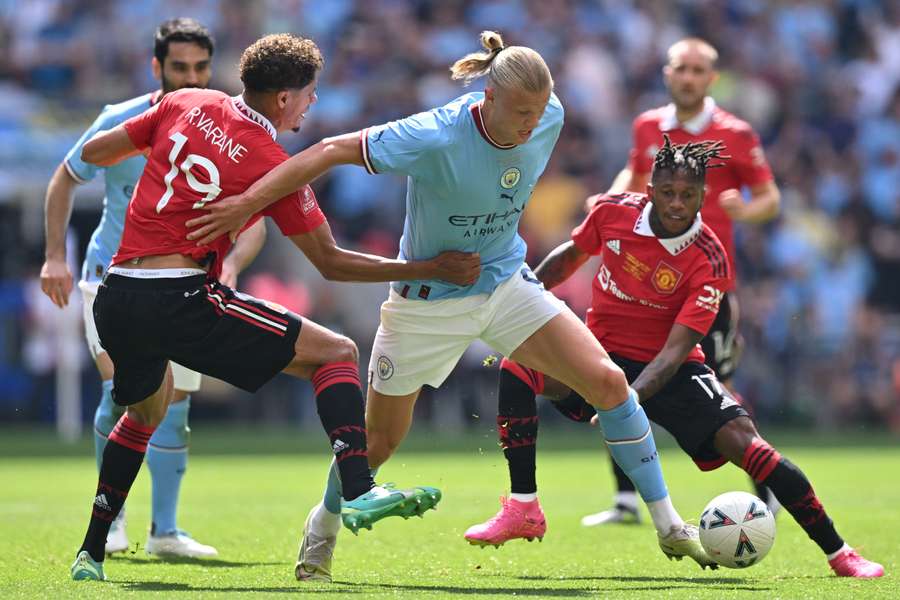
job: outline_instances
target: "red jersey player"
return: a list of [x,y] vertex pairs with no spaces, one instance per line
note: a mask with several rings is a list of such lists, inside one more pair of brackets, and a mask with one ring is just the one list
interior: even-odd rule
[[[703,140],[721,140],[727,146],[731,158],[723,167],[709,172],[706,183],[706,195],[701,214],[704,221],[717,235],[729,257],[732,276],[721,303],[721,309],[707,336],[702,342],[707,364],[715,371],[720,381],[732,390],[731,382],[743,345],[738,329],[739,308],[735,293],[734,242],[733,222],[762,223],[775,217],[779,211],[780,195],[758,137],[749,124],[717,106],[707,92],[718,76],[715,66],[718,54],[710,44],[696,37],[677,41],[668,49],[668,62],[662,71],[672,99],[670,104],[641,113],[633,122],[633,144],[627,166],[621,171],[610,189],[610,194],[624,191],[643,192],[648,184],[654,156],[665,134],[675,143]],[[582,524],[589,526],[613,522],[634,523],[639,521],[637,496],[630,480],[613,464],[618,489],[613,508],[583,517]],[[756,493],[777,510],[777,504],[764,487],[755,485]],[[741,188],[749,189],[751,199],[744,203]]]
[[[534,272],[549,289],[563,282],[593,255],[602,257],[595,279],[587,325],[623,371],[650,419],[668,430],[702,470],[712,470],[729,461],[746,471],[756,482],[765,483],[827,557],[833,570],[838,576],[879,577],[884,567],[861,557],[840,538],[805,475],[761,437],[746,410],[737,403],[706,364],[699,343],[715,319],[731,275],[723,245],[698,214],[704,200],[704,179],[708,161],[719,156],[722,142],[701,142],[673,146],[667,136],[656,154],[647,195],[628,193],[598,196],[587,219],[573,231],[572,240],[554,249]],[[498,430],[510,470],[512,495],[493,519],[469,529],[464,536],[472,543],[500,545],[511,539],[542,537],[547,527],[536,496],[535,447],[537,432],[536,393],[556,397],[567,413],[589,416],[593,409],[575,393],[540,373],[506,359],[501,364],[499,392]]]
[[[142,152],[149,158],[128,210],[121,245],[100,287],[93,309],[99,336],[115,366],[113,400],[128,409],[108,436],[88,530],[71,571],[73,579],[104,579],[102,563],[107,532],[140,468],[149,437],[163,418],[172,394],[171,360],[253,392],[279,372],[313,380],[319,414],[335,454],[343,484],[345,506],[351,507],[345,524],[355,530],[388,515],[406,516],[432,508],[441,496],[433,487],[391,491],[374,485],[368,466],[363,400],[358,375],[358,350],[352,341],[274,304],[235,291],[215,280],[230,243],[227,237],[202,246],[186,240],[185,222],[218,197],[236,194],[288,157],[275,141],[276,132],[297,128],[316,97],[316,79],[324,61],[314,42],[286,34],[263,37],[244,51],[239,65],[245,93],[235,98],[212,90],[183,90],[168,94],[153,108],[97,135],[83,147],[84,161],[105,166]],[[422,262],[401,261],[352,252],[337,247],[310,187],[303,187],[264,211],[328,279],[371,281],[442,278],[467,286],[478,279],[478,256],[452,252]]]

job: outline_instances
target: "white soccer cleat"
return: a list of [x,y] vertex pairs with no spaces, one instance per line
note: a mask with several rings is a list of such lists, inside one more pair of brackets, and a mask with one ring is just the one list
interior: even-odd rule
[[210,558],[218,556],[218,552],[214,547],[197,542],[186,532],[179,530],[173,534],[157,536],[149,535],[147,540],[146,549],[147,554],[155,555],[161,558],[171,557],[188,558]]
[[295,578],[300,581],[319,581],[332,582],[331,566],[337,539],[337,536],[320,536],[313,531],[311,525],[313,517],[320,505],[316,505],[312,508],[307,517],[295,567]]
[[699,538],[699,530],[695,525],[685,524],[681,527],[674,526],[666,536],[658,535],[658,540],[660,548],[670,559],[681,560],[686,556],[693,560],[704,569],[708,567],[714,570],[718,568],[718,564],[710,558],[701,545]]
[[112,523],[106,539],[105,552],[108,555],[127,551],[129,544],[127,537],[125,515],[124,507]]
[[581,525],[587,527],[609,524],[640,524],[641,520],[640,513],[636,509],[620,504],[616,504],[613,508],[597,513],[584,516],[581,520]]

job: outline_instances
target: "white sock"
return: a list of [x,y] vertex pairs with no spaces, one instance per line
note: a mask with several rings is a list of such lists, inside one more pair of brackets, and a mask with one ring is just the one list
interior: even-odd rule
[[335,536],[340,530],[342,524],[341,515],[332,513],[325,508],[323,503],[318,504],[310,522],[310,528],[318,535],[325,537]]
[[509,498],[518,502],[526,503],[531,502],[537,500],[537,492],[533,493],[510,493]]
[[667,496],[660,500],[646,503],[654,525],[658,533],[663,536],[667,535],[674,529],[679,529],[684,526],[684,522],[675,509],[671,501],[670,496]]
[[842,553],[846,551],[852,550],[852,548],[845,542],[841,548],[835,552],[827,555],[827,560],[831,561],[832,560]]
[[614,499],[614,504],[624,506],[637,512],[638,510],[638,494],[634,491],[620,491],[615,494]]

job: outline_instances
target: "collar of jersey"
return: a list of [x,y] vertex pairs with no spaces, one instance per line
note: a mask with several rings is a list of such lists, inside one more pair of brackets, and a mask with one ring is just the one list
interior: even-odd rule
[[[678,255],[692,244],[699,236],[702,230],[702,221],[699,211],[692,225],[687,231],[679,236],[672,238],[657,238],[660,244],[673,256]],[[639,235],[650,237],[656,237],[650,225],[650,213],[652,209],[652,203],[648,201],[642,212],[638,217],[633,230]]]
[[481,107],[484,101],[480,101],[470,106],[470,110],[477,129],[484,139],[493,146],[499,149],[510,149],[516,147],[516,144],[510,144],[506,145],[496,142],[490,135],[485,127],[483,117],[481,111]]
[[715,100],[711,97],[707,96],[704,100],[704,107],[697,115],[687,121],[681,123],[677,120],[676,113],[676,108],[673,102],[663,107],[663,114],[659,124],[660,131],[666,132],[680,128],[692,135],[698,135],[704,131],[709,125],[712,120],[716,105]]
[[236,111],[243,117],[255,123],[266,130],[274,141],[277,137],[277,131],[272,123],[260,113],[247,105],[241,95],[231,97],[232,104]]

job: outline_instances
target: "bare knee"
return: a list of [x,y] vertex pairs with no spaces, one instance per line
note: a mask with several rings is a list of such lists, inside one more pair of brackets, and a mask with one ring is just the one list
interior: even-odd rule
[[586,400],[596,408],[607,410],[619,405],[626,399],[628,392],[628,383],[624,373],[610,358],[602,358],[591,371],[588,383],[589,395],[585,396]]
[[358,348],[355,342],[346,336],[337,336],[334,345],[333,351],[328,354],[334,357],[330,362],[347,362],[355,364],[359,363],[359,353]]

